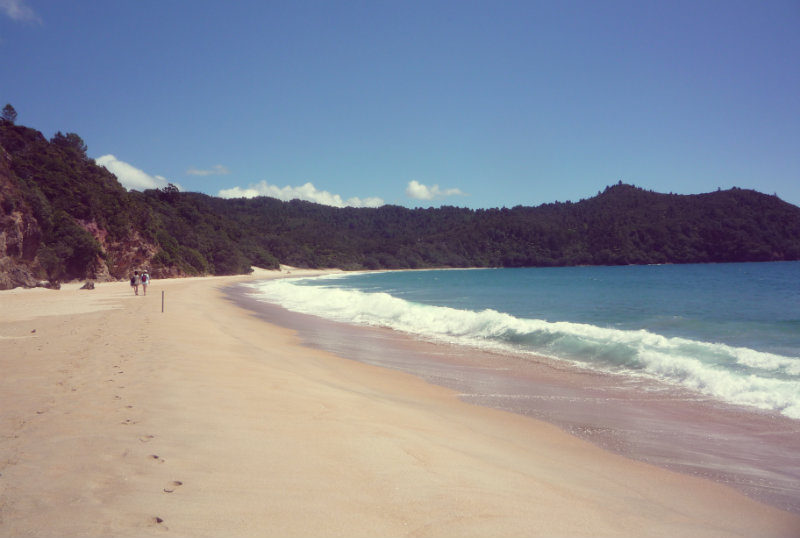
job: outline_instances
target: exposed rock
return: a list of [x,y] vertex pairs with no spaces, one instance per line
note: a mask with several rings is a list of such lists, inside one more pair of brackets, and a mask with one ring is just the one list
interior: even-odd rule
[[131,230],[128,236],[120,240],[111,240],[108,231],[98,226],[97,222],[77,220],[78,224],[95,238],[101,246],[106,255],[105,259],[98,256],[93,265],[88,268],[86,276],[98,282],[105,282],[123,279],[134,270],[148,266],[158,250],[155,244],[146,239],[136,230]]
[[86,278],[90,279],[97,282],[108,282],[117,280],[110,273],[108,265],[99,255],[95,260],[93,264],[91,264],[87,270]]
[[35,287],[37,282],[33,272],[26,266],[16,262],[9,257],[5,256],[0,258],[0,290],[12,289],[16,287]]
[[0,147],[0,289],[11,289],[19,286],[34,287],[39,267],[35,257],[41,241],[41,230],[29,206],[22,201],[15,183],[11,179],[9,165],[10,155]]
[[90,280],[91,281],[87,281],[80,289],[92,290],[95,289],[95,284],[94,282]]
[[[21,183],[12,170],[12,156],[4,147],[0,146],[0,290],[18,287],[46,287],[57,288],[58,284],[46,284],[44,278],[47,274],[39,260],[40,249],[43,245],[43,232],[32,208],[21,191]],[[151,240],[145,238],[132,226],[126,234],[114,236],[96,221],[75,219],[75,223],[91,234],[100,245],[102,252],[80,272],[60,275],[67,278],[89,279],[95,282],[107,282],[126,278],[127,274],[135,269],[153,265],[151,261],[159,249]],[[38,147],[41,152],[41,144],[47,144],[39,132],[36,138],[41,143]],[[170,276],[185,276],[176,267]]]

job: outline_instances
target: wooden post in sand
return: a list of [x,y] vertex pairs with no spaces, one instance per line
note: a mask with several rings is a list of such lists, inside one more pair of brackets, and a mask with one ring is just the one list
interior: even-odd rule
[[161,297],[162,298],[161,305],[162,309],[161,310],[163,314],[164,312],[164,290],[162,290]]

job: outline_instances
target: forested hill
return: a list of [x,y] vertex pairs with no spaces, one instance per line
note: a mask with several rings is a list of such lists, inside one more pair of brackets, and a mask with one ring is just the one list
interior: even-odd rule
[[303,267],[390,268],[584,265],[800,260],[800,209],[775,197],[749,190],[735,189],[698,195],[659,194],[623,184],[612,185],[594,197],[574,203],[555,203],[532,207],[472,210],[464,208],[409,209],[392,205],[378,208],[336,208],[300,201],[284,202],[269,198],[227,200],[196,193],[179,192],[174,188],[127,192],[113,175],[86,156],[86,146],[76,133],[59,133],[49,140],[35,130],[0,119],[0,289],[35,284],[37,279],[60,280],[87,278],[102,280],[125,278],[133,269],[148,267],[156,277],[196,274],[230,274],[247,272],[251,265],[276,268],[279,263]]
[[773,196],[747,190],[735,189],[699,195],[675,195],[654,193],[620,183],[587,200],[529,207],[477,210],[450,207],[412,210],[390,205],[375,209],[339,209],[297,201],[286,203],[266,198],[230,200],[206,199],[213,212],[227,212],[240,228],[257,232],[260,244],[283,263],[295,265],[380,268],[450,267],[592,265],[793,260],[800,259],[800,209]]

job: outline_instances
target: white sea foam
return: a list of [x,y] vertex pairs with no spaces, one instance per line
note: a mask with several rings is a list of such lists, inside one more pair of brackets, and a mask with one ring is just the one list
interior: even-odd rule
[[685,387],[728,402],[779,411],[792,418],[800,419],[800,358],[783,356],[729,345],[659,335],[645,330],[622,330],[578,323],[519,318],[493,310],[473,311],[410,302],[382,292],[371,293],[342,288],[298,285],[295,280],[285,279],[253,283],[253,296],[295,311],[343,322],[385,327],[430,339],[500,351],[536,354],[577,362],[601,370],[648,376]]

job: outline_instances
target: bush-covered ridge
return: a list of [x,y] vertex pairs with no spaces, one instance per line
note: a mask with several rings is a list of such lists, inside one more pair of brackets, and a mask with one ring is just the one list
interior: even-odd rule
[[413,268],[424,267],[601,265],[792,260],[800,258],[800,209],[773,196],[739,188],[700,195],[658,194],[620,183],[587,200],[529,207],[477,210],[449,207],[411,210],[390,205],[375,209],[335,208],[297,201],[286,203],[266,198],[231,200],[208,199],[212,209],[226,211],[245,229],[258,232],[260,243],[283,263],[321,267],[330,266],[349,268]]
[[274,268],[280,263],[303,267],[336,267],[347,269],[450,267],[594,265],[800,260],[800,208],[752,190],[734,189],[698,195],[659,194],[620,183],[587,200],[526,207],[475,210],[452,207],[413,209],[394,206],[375,208],[337,208],[300,201],[284,202],[267,197],[227,200],[196,193],[179,192],[174,188],[127,192],[112,174],[86,157],[86,146],[78,135],[57,133],[49,142],[38,131],[1,120],[0,133],[0,274],[22,266],[34,277],[60,280],[76,278],[124,278],[134,268],[149,267],[156,276],[199,274],[233,274],[247,272],[251,265]]

